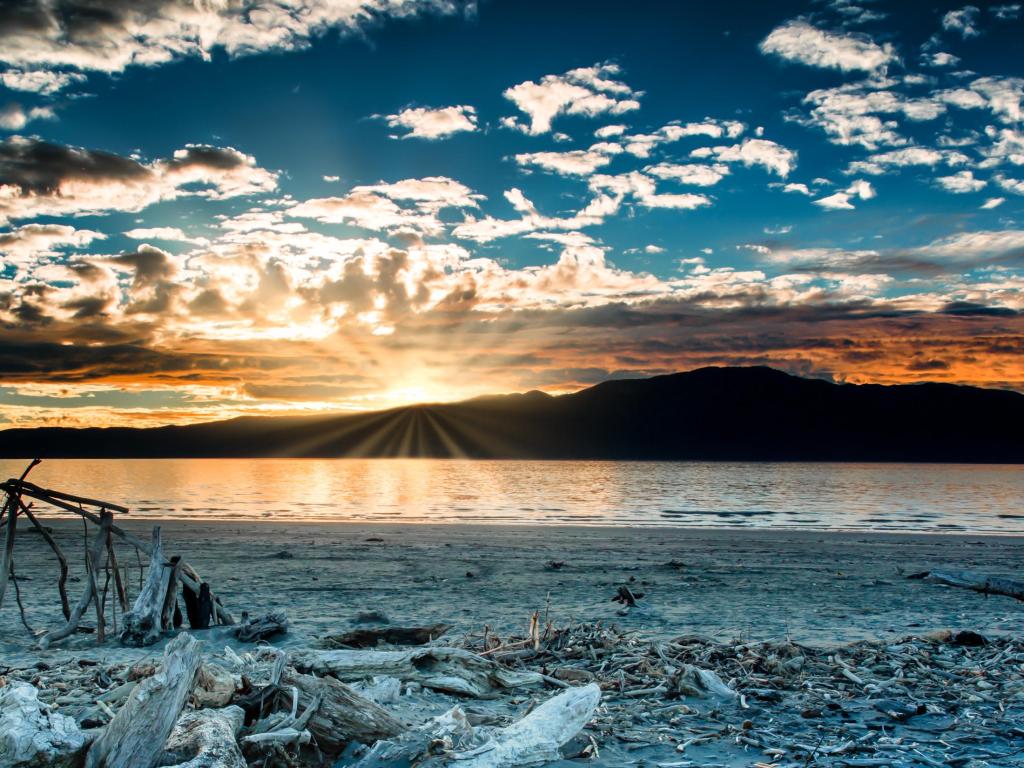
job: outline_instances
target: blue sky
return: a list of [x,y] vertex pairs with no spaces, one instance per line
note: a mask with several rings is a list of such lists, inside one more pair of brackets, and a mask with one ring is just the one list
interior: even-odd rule
[[0,378],[0,417],[15,423],[117,423],[186,421],[238,413],[360,408],[536,387],[563,392],[612,376],[643,375],[709,364],[766,364],[838,380],[892,382],[930,378],[1024,389],[1021,339],[1024,172],[1022,10],[1017,4],[822,2],[757,4],[575,3],[280,0],[254,3],[250,13],[204,10],[181,0],[136,3],[28,0],[0,26]]

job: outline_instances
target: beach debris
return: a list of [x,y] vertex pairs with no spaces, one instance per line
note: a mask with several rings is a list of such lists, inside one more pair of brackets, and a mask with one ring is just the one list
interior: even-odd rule
[[169,597],[176,594],[175,588],[178,574],[180,570],[176,567],[168,568],[160,567],[163,562],[163,554],[160,527],[155,525],[152,535],[152,547],[147,577],[134,603],[132,610],[124,616],[124,628],[120,636],[121,643],[128,646],[141,647],[152,645],[162,637],[163,630],[174,628],[166,625],[166,607]]
[[205,662],[200,665],[192,692],[192,703],[197,708],[211,708],[216,709],[225,707],[234,697],[236,690],[235,678],[229,671],[219,664],[211,662]]
[[[41,487],[26,480],[27,474],[41,462],[35,458],[20,476],[0,483],[5,499],[0,509],[0,526],[5,532],[3,549],[0,553],[0,606],[14,568],[14,549],[18,518],[24,516],[53,551],[60,567],[57,584],[64,624],[40,636],[37,645],[42,650],[78,632],[94,632],[99,645],[107,640],[107,597],[110,596],[110,625],[117,632],[117,611],[130,620],[123,637],[129,645],[143,645],[155,642],[164,630],[176,629],[183,623],[177,600],[177,591],[180,583],[192,629],[206,628],[214,623],[233,624],[232,617],[191,566],[180,557],[172,557],[170,563],[163,562],[162,549],[153,557],[155,547],[114,524],[114,513],[128,514],[128,508],[117,504]],[[84,578],[70,575],[67,556],[51,534],[51,529],[41,524],[33,507],[37,502],[80,517],[87,528],[90,523],[99,528],[94,536],[86,535]],[[123,574],[116,555],[115,540],[130,545],[140,554],[149,555],[153,582],[144,602],[138,601],[129,612],[127,568]],[[67,593],[67,582],[84,582],[84,593],[72,609]],[[81,621],[91,604],[96,611],[96,628],[81,627]],[[23,623],[28,627],[18,593]]]
[[394,677],[406,682],[415,682],[432,690],[473,697],[487,696],[501,690],[542,683],[545,678],[538,672],[513,670],[464,649],[452,647],[428,647],[412,650],[296,650],[291,655],[292,662],[297,670],[321,676],[331,676],[343,681],[354,681],[380,675]]
[[337,635],[328,635],[321,638],[320,645],[325,648],[372,648],[381,643],[409,646],[426,644],[442,636],[451,628],[450,624],[437,623],[431,626],[367,628],[358,629]]
[[294,559],[295,555],[291,551],[287,550],[282,550],[273,554],[271,558],[278,559]]
[[386,613],[380,610],[373,609],[359,612],[356,616],[354,620],[356,624],[375,623],[386,624],[390,623],[390,618]]
[[549,560],[545,565],[545,570],[557,571],[562,569],[566,564],[564,561]]
[[165,745],[157,764],[174,768],[248,768],[237,741],[237,735],[243,724],[244,711],[236,705],[218,709],[203,709],[185,713],[179,719]]
[[1024,582],[997,576],[992,576],[964,570],[960,571],[932,570],[909,574],[906,578],[922,580],[927,582],[968,589],[981,593],[999,595],[1011,597],[1019,601],[1024,601]]
[[263,616],[246,620],[236,628],[234,634],[242,642],[255,642],[268,639],[274,636],[287,633],[288,629],[288,619],[285,611],[276,611]]
[[127,699],[91,746],[86,757],[85,768],[152,768],[156,765],[165,743],[173,730],[193,685],[201,660],[201,644],[187,633],[182,633],[169,642],[165,649],[160,669],[152,676],[140,681],[132,690]]
[[81,757],[89,742],[87,737],[72,718],[54,711],[47,705],[39,701],[37,688],[29,683],[15,681],[0,687],[0,765],[12,768],[71,768],[80,762]]

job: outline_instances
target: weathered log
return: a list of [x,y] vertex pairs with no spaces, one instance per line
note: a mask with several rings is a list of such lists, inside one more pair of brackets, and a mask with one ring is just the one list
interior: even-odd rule
[[[38,647],[45,650],[54,642],[65,638],[74,633],[77,629],[82,616],[93,598],[99,599],[95,592],[95,580],[87,577],[84,594],[72,611],[65,625],[44,635],[38,643]],[[90,562],[97,562],[102,554],[109,531],[109,527],[112,516],[108,511],[101,514],[101,525],[88,552]]]
[[920,579],[928,582],[968,589],[985,594],[993,594],[1011,597],[1019,601],[1024,601],[1024,582],[996,576],[991,576],[971,571],[956,571],[933,570],[909,574],[908,579]]
[[460,751],[479,746],[479,739],[461,707],[456,706],[444,713],[431,719],[420,725],[401,734],[396,739],[377,741],[351,768],[394,768],[398,766],[418,765],[421,758],[427,756],[433,745],[444,745],[449,749]]
[[293,652],[289,660],[297,670],[321,676],[331,676],[343,681],[352,681],[380,675],[418,683],[433,690],[467,696],[486,696],[498,690],[540,683],[545,678],[536,672],[510,670],[466,650],[448,647],[432,647],[395,651],[359,650],[305,650]]
[[151,645],[160,639],[163,629],[162,618],[170,574],[169,570],[164,567],[160,528],[156,525],[153,530],[153,542],[147,578],[134,603],[131,611],[123,616],[124,628],[120,637],[122,644],[138,647]]
[[313,735],[320,750],[328,755],[338,755],[349,742],[373,743],[378,740],[390,738],[406,730],[405,726],[377,704],[362,696],[343,683],[331,677],[320,678],[310,675],[298,673],[293,669],[285,668],[281,677],[277,695],[277,704],[281,707],[292,707],[292,688],[298,690],[298,708],[303,710],[319,702],[305,726]]
[[9,496],[5,506],[7,516],[5,530],[4,547],[0,559],[0,606],[1,608],[12,568],[13,553],[15,541],[18,512],[17,496]]
[[171,566],[163,605],[161,612],[161,628],[166,629],[172,629],[181,626],[181,615],[177,603],[177,595],[182,565],[181,556],[175,556],[170,559]]
[[246,621],[239,625],[235,631],[235,635],[241,642],[255,642],[259,640],[264,640],[277,635],[287,633],[288,627],[288,621],[286,613],[282,611],[272,613]]
[[397,627],[363,628],[336,635],[329,635],[322,638],[321,645],[326,648],[374,648],[381,642],[394,645],[424,645],[442,636],[450,629],[452,625],[440,623],[431,626],[415,627]]
[[88,744],[88,739],[72,718],[51,711],[47,705],[39,702],[37,689],[26,682],[11,682],[0,689],[0,764],[6,768],[72,768],[80,764],[81,758]]
[[465,768],[516,768],[544,763],[561,759],[559,749],[577,735],[592,717],[601,697],[599,685],[593,683],[586,686],[568,689],[546,701],[516,723],[492,733],[487,743],[473,750],[453,756],[455,764]]
[[246,768],[246,764],[235,738],[243,723],[244,713],[239,707],[230,706],[222,709],[206,709],[187,713],[181,716],[167,742],[158,764],[175,768]]
[[138,683],[129,695],[127,700],[91,747],[86,758],[86,768],[154,768],[157,764],[165,743],[172,732],[191,689],[201,660],[200,643],[184,632],[170,642],[165,649],[161,668],[156,674]]

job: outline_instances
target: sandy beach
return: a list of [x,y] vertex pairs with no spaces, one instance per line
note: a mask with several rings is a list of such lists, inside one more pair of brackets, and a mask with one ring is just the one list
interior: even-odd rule
[[[237,619],[284,610],[290,619],[289,633],[269,640],[301,671],[335,675],[319,667],[325,636],[367,627],[452,624],[450,632],[434,644],[479,652],[524,637],[534,610],[556,630],[539,653],[494,655],[506,669],[548,674],[548,684],[469,699],[424,681],[380,701],[410,731],[455,707],[483,726],[508,727],[554,696],[595,696],[600,682],[601,703],[574,727],[586,726],[551,765],[684,767],[940,765],[945,755],[957,766],[1019,765],[1024,731],[1014,725],[1023,699],[1024,615],[1014,600],[907,579],[909,572],[948,567],[1011,576],[1024,565],[1024,537],[842,533],[795,530],[239,523],[163,521],[165,555],[185,555]],[[114,638],[98,648],[92,634],[78,634],[47,651],[36,651],[10,599],[0,621],[4,683],[37,686],[41,700],[92,728],[110,721],[97,700],[131,685],[133,664],[150,665],[189,637],[182,633],[145,648],[124,648]],[[19,537],[17,576],[27,620],[37,630],[59,622],[55,560],[40,535],[26,532]],[[232,626],[191,632],[201,643],[204,663],[232,670],[229,691],[267,677],[274,652],[234,639]],[[46,520],[79,573],[83,531],[78,520]],[[408,762],[375,762],[357,745],[334,765],[399,766]],[[713,674],[725,697],[691,688],[700,668]],[[990,639],[984,648],[970,647],[939,631],[974,631]],[[119,561],[131,566],[132,594],[138,592],[138,563],[130,548],[120,545]],[[341,676],[372,699],[378,679],[354,674]],[[140,537],[148,536],[153,521],[120,517],[119,524]],[[629,612],[611,599],[624,584],[640,599]],[[73,601],[84,585],[76,580],[68,586]]]
[[[898,573],[941,568],[967,568],[1010,577],[1024,568],[1024,537],[968,535],[918,535],[771,530],[645,529],[567,527],[232,523],[163,521],[165,553],[185,555],[236,616],[282,609],[288,612],[292,630],[280,645],[300,645],[356,626],[360,614],[379,610],[394,624],[452,623],[452,634],[480,631],[487,624],[495,633],[523,632],[533,611],[547,612],[555,623],[605,621],[661,637],[695,633],[717,640],[770,640],[787,638],[821,646],[947,629],[972,629],[993,634],[1024,634],[1024,614],[1012,600],[907,580]],[[46,544],[26,526],[19,540],[16,565],[28,619],[35,628],[52,626],[59,617],[55,559]],[[12,599],[0,616],[0,629],[6,661],[32,650]],[[47,519],[77,572],[82,554],[82,529],[79,521]],[[639,609],[621,617],[612,598],[621,583],[645,594]],[[81,635],[49,653],[96,652],[89,636]],[[125,528],[148,540],[153,522],[128,517],[118,519]],[[137,566],[133,549],[122,545],[120,563]],[[68,583],[73,602],[81,585]]]

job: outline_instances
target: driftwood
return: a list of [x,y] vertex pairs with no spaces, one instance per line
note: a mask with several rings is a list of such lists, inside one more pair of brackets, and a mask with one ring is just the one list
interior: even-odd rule
[[177,768],[246,768],[246,762],[235,739],[243,723],[244,713],[239,707],[230,706],[222,709],[205,709],[184,714],[177,722],[164,748],[159,765]]
[[561,759],[559,749],[577,735],[592,717],[601,699],[600,688],[596,683],[582,687],[568,689],[548,700],[511,726],[495,731],[487,742],[474,750],[454,755],[455,764],[467,768],[513,768],[540,764]]
[[200,665],[192,694],[193,704],[198,708],[219,708],[224,707],[233,699],[236,689],[234,676],[227,670],[217,664],[207,662]]
[[156,525],[153,530],[153,546],[147,578],[134,603],[132,610],[123,617],[124,627],[120,639],[123,644],[139,647],[151,645],[160,639],[164,628],[163,615],[169,585],[170,571],[164,567],[163,560],[160,527]]
[[321,678],[299,673],[293,669],[285,668],[281,677],[277,697],[279,706],[291,706],[293,689],[298,691],[298,709],[305,710],[318,702],[305,726],[313,735],[320,750],[329,755],[339,754],[350,741],[368,743],[393,737],[405,730],[405,726],[380,706],[355,692],[352,688],[330,677]]
[[[469,768],[512,768],[541,764],[562,759],[560,749],[578,735],[594,714],[601,698],[600,688],[596,683],[581,687],[568,689],[546,701],[516,723],[501,729],[473,729],[461,707],[457,707],[390,741],[379,741],[355,764],[355,768],[382,768],[401,765],[443,766],[454,765]],[[445,749],[444,756],[436,757],[430,753],[442,745]]]
[[928,582],[968,589],[981,593],[999,595],[1011,597],[1019,601],[1024,601],[1024,582],[1006,578],[986,575],[971,571],[955,571],[934,570],[910,574],[907,578],[914,579],[920,579]]
[[322,676],[331,676],[343,681],[352,681],[380,675],[418,683],[433,690],[467,696],[482,697],[501,689],[513,688],[542,682],[544,678],[540,673],[511,670],[463,649],[447,647],[433,647],[410,650],[383,651],[371,650],[352,650],[296,651],[289,657],[296,670]]
[[[85,593],[72,611],[65,625],[48,633],[41,638],[38,644],[39,649],[47,649],[52,643],[67,637],[76,631],[83,615],[93,598],[100,599],[95,590],[95,578],[90,577],[86,579]],[[112,516],[108,511],[101,514],[101,525],[88,552],[88,560],[90,564],[98,563],[104,550]]]
[[40,524],[29,507],[21,503],[19,498],[19,504],[23,513],[28,519],[44,540],[51,548],[58,559],[60,571],[58,583],[58,588],[63,614],[66,620],[70,618],[71,612],[66,586],[69,571],[67,559],[59,545],[46,527]]
[[138,683],[129,695],[127,700],[91,747],[87,755],[86,768],[153,768],[157,763],[164,746],[174,727],[192,687],[201,660],[200,643],[184,632],[166,646],[161,668],[156,674]]
[[329,635],[322,638],[321,645],[326,648],[374,648],[380,643],[409,646],[426,644],[442,636],[452,627],[448,624],[436,624],[431,626],[417,627],[399,627],[363,628],[337,635]]
[[50,711],[49,707],[39,701],[37,688],[27,683],[21,682],[11,682],[0,689],[0,764],[6,768],[71,768],[78,765],[89,740],[72,718]]
[[277,635],[287,633],[288,627],[288,621],[286,613],[282,611],[268,614],[264,616],[248,620],[239,625],[235,631],[235,635],[241,642],[255,642],[259,640],[264,640]]

